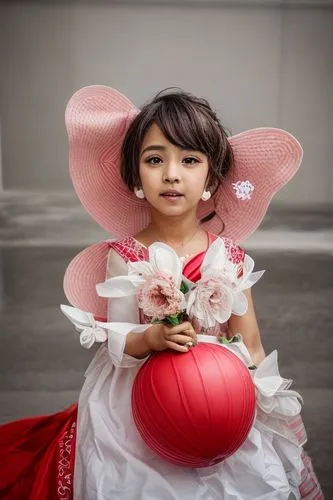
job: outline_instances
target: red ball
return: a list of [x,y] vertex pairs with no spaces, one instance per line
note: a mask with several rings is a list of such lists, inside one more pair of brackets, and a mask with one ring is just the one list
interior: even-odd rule
[[134,420],[140,434],[147,445],[162,458],[177,465],[197,468],[209,466],[220,462],[235,452],[245,440],[253,423],[255,412],[255,390],[249,370],[236,355],[226,348],[216,344],[200,343],[186,354],[170,350],[155,354],[141,367],[134,382],[132,396],[132,408]]

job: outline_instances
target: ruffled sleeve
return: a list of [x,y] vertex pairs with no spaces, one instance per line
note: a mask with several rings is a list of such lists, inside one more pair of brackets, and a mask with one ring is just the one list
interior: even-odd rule
[[[151,325],[149,324],[140,324],[140,316],[135,295],[127,297],[108,298],[108,313],[107,322],[97,321],[91,313],[70,306],[62,305],[61,309],[64,314],[74,325],[80,336],[80,344],[84,347],[88,349],[95,343],[107,343],[108,353],[111,360],[114,366],[128,368],[134,367],[142,364],[146,358],[137,359],[125,353],[126,336],[131,332],[141,334]],[[120,275],[127,274],[127,265],[112,248],[108,256],[106,277],[111,278]]]
[[[124,353],[126,337],[129,332],[142,333],[152,325],[148,324],[140,324],[140,313],[137,304],[136,296],[128,296],[126,297],[113,297],[108,299],[108,321],[112,322],[113,327],[108,334],[108,352],[115,366],[128,367],[136,366],[138,364],[142,363],[142,359],[138,359]],[[111,248],[108,258],[106,279],[129,274],[127,265],[120,255]]]

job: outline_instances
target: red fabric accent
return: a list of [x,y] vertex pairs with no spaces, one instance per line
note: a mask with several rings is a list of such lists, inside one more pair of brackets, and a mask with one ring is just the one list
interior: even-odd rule
[[[314,470],[311,459],[304,450],[302,456],[303,465],[304,467],[301,476],[301,483],[299,487],[300,494],[302,500],[325,500],[322,490]],[[307,440],[307,436],[302,417],[299,415],[290,420],[289,426],[295,435],[301,447],[305,444]]]
[[48,416],[43,416],[28,418],[5,424],[0,427],[0,498],[4,500],[71,500],[73,496],[73,482],[76,435],[77,405],[75,404],[64,411]]
[[306,500],[325,500],[325,498],[318,480],[313,468],[312,462],[309,456],[303,451],[302,458],[304,468],[302,472],[302,480],[299,489],[301,495],[301,499]]
[[208,248],[204,251],[194,255],[186,262],[183,271],[184,276],[190,280],[194,282],[199,281],[201,277],[200,268],[202,264],[205,254],[207,250],[212,243],[218,237],[212,233],[208,233]]

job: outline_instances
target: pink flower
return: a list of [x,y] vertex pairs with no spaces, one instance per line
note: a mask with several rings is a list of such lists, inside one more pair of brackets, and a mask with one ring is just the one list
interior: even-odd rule
[[182,311],[186,307],[184,295],[181,291],[177,289],[174,280],[169,276],[161,272],[155,274],[146,276],[144,282],[137,290],[137,298],[139,307],[141,308],[146,316],[156,319],[163,320],[168,316],[176,314]]
[[224,324],[230,317],[232,312],[233,302],[233,298],[232,283],[224,277],[218,277],[211,275],[206,275],[198,282],[197,287],[190,292],[187,305],[187,312],[190,318],[197,318],[203,327],[207,329],[214,327],[217,323]]

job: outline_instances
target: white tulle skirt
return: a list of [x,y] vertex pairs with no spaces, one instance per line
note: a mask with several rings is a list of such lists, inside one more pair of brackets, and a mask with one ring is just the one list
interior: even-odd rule
[[[257,410],[254,424],[246,440],[237,452],[220,464],[202,469],[188,469],[167,463],[155,455],[143,442],[135,426],[131,411],[131,395],[132,385],[141,363],[131,368],[115,367],[110,360],[107,345],[102,345],[86,372],[86,380],[79,399],[77,444],[75,464],[74,500],[284,500],[301,498],[299,489],[303,469],[302,448],[289,423],[301,412],[301,399],[298,393],[289,389],[291,381],[282,378],[279,373],[276,350],[267,356],[256,370],[251,371],[257,394]],[[231,350],[248,366],[253,363],[244,342],[238,342],[219,346]],[[199,336],[199,341],[216,342],[216,338],[209,336]]]

